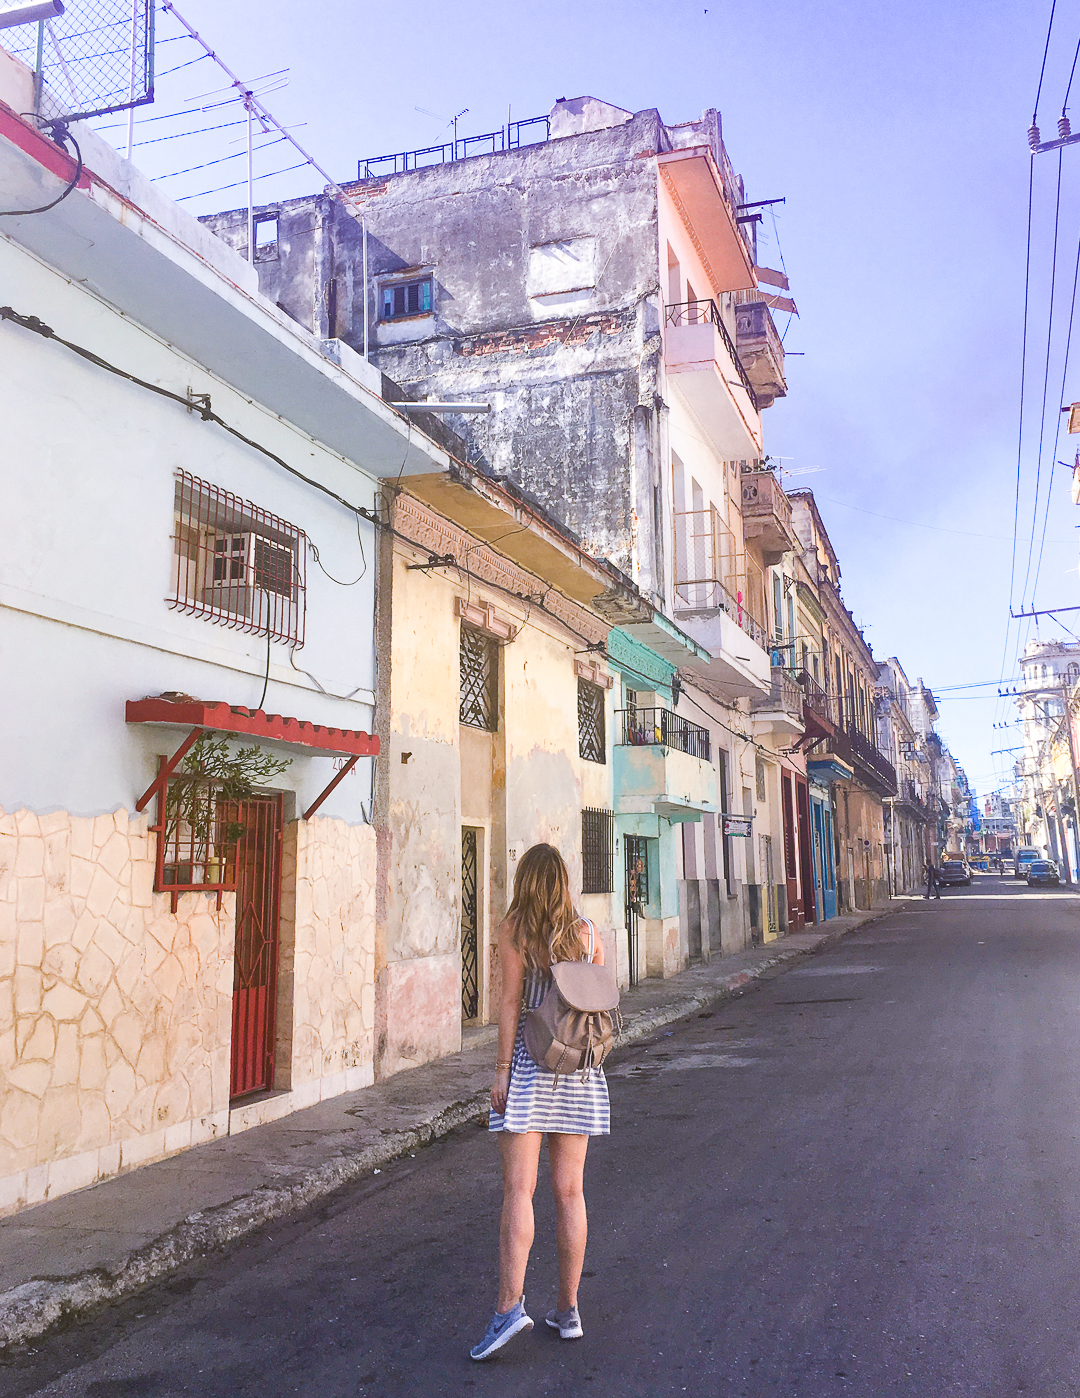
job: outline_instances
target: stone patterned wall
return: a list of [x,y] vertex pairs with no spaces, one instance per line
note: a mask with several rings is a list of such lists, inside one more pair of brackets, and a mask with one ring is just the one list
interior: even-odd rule
[[252,1105],[229,1106],[235,897],[183,893],[173,916],[169,894],[153,894],[154,839],[145,816],[107,815],[90,818],[0,811],[0,1215],[373,1081],[375,832],[326,818],[285,828],[275,1094]]
[[127,812],[81,819],[62,812],[39,817],[25,810],[0,816],[0,1213],[30,1203],[211,1138],[228,1127],[234,896],[224,895],[220,911],[208,895],[182,894],[175,917],[167,895],[153,895],[153,841],[146,816],[129,819]]
[[357,1069],[366,1082],[372,1082],[374,1049],[375,872],[375,832],[371,826],[351,827],[338,820],[316,818],[310,823],[292,822],[284,831],[281,941],[279,953],[279,997],[275,1084],[298,1091],[302,1085],[348,1072],[350,1086],[358,1086]]

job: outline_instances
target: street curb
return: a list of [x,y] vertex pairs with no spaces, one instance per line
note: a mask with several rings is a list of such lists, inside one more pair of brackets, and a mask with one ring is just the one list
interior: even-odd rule
[[[266,1224],[312,1205],[336,1190],[445,1135],[476,1118],[488,1108],[487,1088],[440,1109],[408,1130],[393,1133],[375,1145],[319,1166],[293,1185],[278,1187],[266,1186],[207,1211],[195,1213],[129,1255],[117,1271],[95,1268],[65,1279],[42,1279],[25,1283],[0,1294],[0,1351],[33,1341],[107,1303],[118,1301]],[[751,970],[742,970],[654,1010],[642,1012],[626,1022],[618,1047],[633,1044],[721,999],[729,998],[776,968],[820,952],[855,931],[899,909],[875,912],[835,933],[823,932],[816,946],[804,948],[783,948]]]

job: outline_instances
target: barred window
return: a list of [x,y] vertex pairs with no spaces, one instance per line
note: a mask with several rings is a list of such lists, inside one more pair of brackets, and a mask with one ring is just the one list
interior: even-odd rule
[[460,697],[459,718],[461,723],[489,731],[496,731],[498,726],[497,691],[498,661],[498,646],[495,640],[481,632],[463,624],[460,630]]
[[603,688],[579,677],[578,689],[579,754],[583,759],[599,763],[606,763],[605,698],[605,692]]
[[175,487],[173,585],[168,601],[173,608],[233,628],[304,645],[306,586],[306,536],[302,530],[225,490],[179,470]]
[[594,808],[582,808],[582,841],[583,893],[609,893],[613,891],[613,855],[614,815],[612,811]]

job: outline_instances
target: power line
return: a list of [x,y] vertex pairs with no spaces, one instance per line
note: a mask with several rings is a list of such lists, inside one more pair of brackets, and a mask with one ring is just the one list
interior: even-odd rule
[[1056,286],[1057,259],[1060,224],[1060,207],[1063,152],[1060,148],[1056,187],[1051,277],[1047,329],[1047,344],[1044,368],[1044,377],[1036,469],[1032,524],[1024,582],[1021,594],[1021,608],[1026,596],[1034,550],[1034,540],[1037,521],[1045,431],[1045,423],[1049,381]]
[[[226,156],[207,161],[200,164],[173,172],[169,172],[156,176],[157,181],[167,178],[173,178],[246,156],[247,152],[242,149]],[[253,148],[257,150],[262,150],[281,142],[282,137],[276,137]]]
[[[185,202],[211,194],[222,192],[226,190],[245,186],[248,181],[242,180],[222,186],[177,198],[173,202],[180,203]],[[254,177],[254,182],[271,178],[278,175],[304,168],[310,162],[302,161],[292,166],[265,173]]]
[[[1057,462],[1057,453],[1060,434],[1062,413],[1058,412],[1054,438],[1054,444],[1038,560],[1032,587],[1032,603],[1037,589],[1046,539],[1046,534],[1052,496],[1052,488]],[[1062,372],[1061,389],[1058,401],[1064,401],[1076,305],[1078,281],[1080,277],[1080,230],[1078,230],[1077,252]]]
[[1038,108],[1045,72],[1049,46],[1056,7],[1056,0],[1052,0],[1049,23],[1037,90],[1032,120],[1032,126],[1037,125]]

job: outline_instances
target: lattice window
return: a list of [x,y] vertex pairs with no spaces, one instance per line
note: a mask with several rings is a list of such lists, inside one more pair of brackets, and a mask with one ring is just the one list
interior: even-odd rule
[[460,700],[459,717],[461,723],[489,731],[496,731],[498,724],[497,684],[498,670],[498,644],[492,637],[463,624],[460,630]]
[[237,629],[302,646],[304,641],[306,589],[306,536],[302,530],[231,493],[182,471],[177,473],[175,494],[173,587],[168,602],[175,609]]
[[462,1019],[475,1020],[479,1013],[479,911],[478,888],[478,843],[476,829],[465,828],[462,832],[461,916],[462,992]]
[[582,841],[583,893],[609,893],[613,891],[613,863],[614,815],[612,811],[594,808],[582,808]]
[[599,763],[606,763],[605,692],[603,688],[579,677],[578,689],[579,754],[583,759]]

